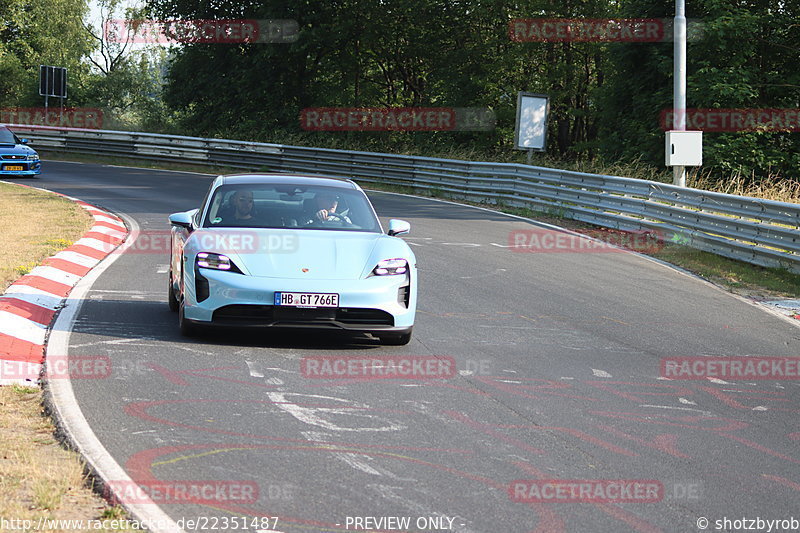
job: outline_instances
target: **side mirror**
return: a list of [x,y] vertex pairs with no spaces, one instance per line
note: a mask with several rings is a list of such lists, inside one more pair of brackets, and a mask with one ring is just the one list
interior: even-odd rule
[[395,219],[390,219],[389,224],[388,236],[396,236],[409,233],[410,231],[410,225],[407,221]]
[[192,216],[197,210],[193,210],[186,212],[175,213],[169,216],[169,220],[170,224],[190,230],[192,229]]
[[31,143],[29,139],[25,138],[23,138],[19,140],[21,143],[26,145]]

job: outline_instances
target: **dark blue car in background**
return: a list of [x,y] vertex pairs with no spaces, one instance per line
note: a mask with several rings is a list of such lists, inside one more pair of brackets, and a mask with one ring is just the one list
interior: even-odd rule
[[8,175],[29,176],[41,174],[41,164],[40,159],[35,150],[27,146],[27,140],[19,138],[5,126],[0,125],[0,175]]

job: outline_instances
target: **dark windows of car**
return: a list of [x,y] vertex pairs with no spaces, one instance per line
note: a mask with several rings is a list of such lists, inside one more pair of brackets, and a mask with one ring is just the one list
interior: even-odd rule
[[0,126],[0,144],[5,145],[12,145],[21,144],[21,141],[7,128],[3,126]]
[[[380,225],[365,195],[359,190],[320,186],[289,187],[283,184],[232,184],[218,187],[214,192],[208,205],[203,224],[207,228],[240,227],[263,228],[285,228],[380,232]],[[329,215],[322,220],[316,215],[323,207]]]

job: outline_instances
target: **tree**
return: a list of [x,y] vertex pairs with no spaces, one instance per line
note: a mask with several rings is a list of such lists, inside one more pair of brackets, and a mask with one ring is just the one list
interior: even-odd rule
[[82,61],[91,50],[91,44],[82,27],[82,20],[88,10],[86,0],[49,0],[45,2],[32,2],[25,0],[5,0],[0,6],[0,100],[3,106],[35,106],[43,104],[38,92],[38,68],[40,64],[60,66],[68,68],[69,104],[81,104],[88,68]]
[[86,98],[91,105],[103,108],[112,114],[112,122],[129,112],[139,115],[136,119],[155,110],[161,110],[160,99],[162,76],[161,68],[166,59],[166,51],[158,45],[142,45],[136,43],[135,22],[145,18],[145,13],[142,9],[128,8],[122,9],[122,0],[97,0],[100,14],[100,26],[84,23],[84,30],[94,44],[95,53],[87,57],[92,66]]
[[[795,23],[800,17],[800,3],[796,0],[694,0],[687,4],[687,16],[701,19],[704,25],[703,39],[688,44],[687,107],[732,109],[797,108],[800,101],[800,74],[796,67],[800,46],[800,27]],[[612,77],[603,98],[602,148],[609,159],[641,159],[662,167],[664,133],[658,122],[661,112],[672,108],[672,43],[635,47],[618,44],[611,51]],[[758,132],[704,133],[704,167],[723,174],[741,173],[759,178],[769,173],[796,177],[800,171],[800,141],[796,132]],[[625,9],[640,16],[672,17],[672,2],[657,0],[627,0]]]

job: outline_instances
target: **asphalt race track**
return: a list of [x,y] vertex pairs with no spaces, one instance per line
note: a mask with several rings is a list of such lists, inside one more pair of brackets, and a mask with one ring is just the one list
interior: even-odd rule
[[[420,281],[417,321],[410,345],[386,348],[367,338],[310,332],[225,331],[194,339],[183,338],[167,305],[168,214],[198,207],[212,178],[196,174],[46,161],[41,179],[20,181],[77,197],[135,220],[145,241],[119,258],[97,279],[78,315],[70,339],[69,355],[109,357],[113,371],[104,379],[74,379],[73,386],[80,408],[102,444],[133,479],[162,491],[151,495],[174,520],[198,520],[194,529],[298,532],[383,531],[448,531],[467,533],[585,532],[689,532],[705,530],[746,530],[747,520],[800,520],[800,380],[662,379],[662,358],[727,356],[792,357],[800,356],[800,329],[793,324],[685,274],[631,253],[521,253],[508,247],[511,232],[537,229],[531,222],[480,209],[385,193],[369,193],[384,226],[390,217],[408,220],[413,228],[407,239],[417,255]],[[451,374],[437,379],[399,379],[380,377],[321,379],[304,372],[304,358],[413,356],[453,366]],[[178,496],[213,485],[191,503]],[[621,486],[625,503],[602,500]],[[542,480],[561,480],[561,492]],[[252,517],[278,517],[260,522],[253,528]]]

